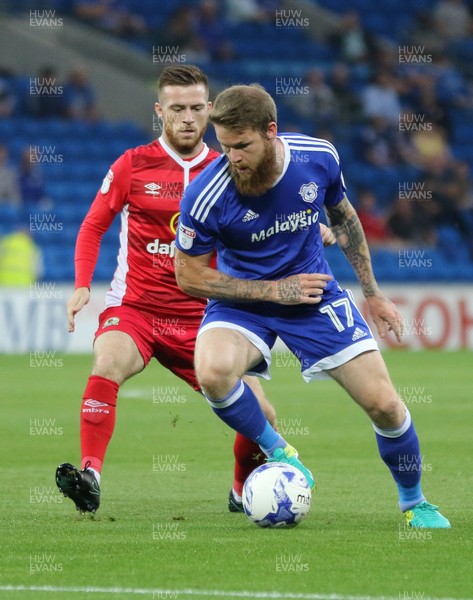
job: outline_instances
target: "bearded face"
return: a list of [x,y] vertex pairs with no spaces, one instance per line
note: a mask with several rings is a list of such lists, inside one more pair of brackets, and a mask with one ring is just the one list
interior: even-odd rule
[[163,124],[163,136],[167,144],[183,157],[192,156],[201,150],[202,141],[207,125],[210,107],[208,100],[208,91],[202,83],[188,86],[167,86],[160,92],[160,100],[156,105],[156,112]]
[[182,155],[192,154],[202,139],[206,129],[206,123],[204,124],[195,121],[191,124],[181,123],[169,119],[165,121],[163,126],[166,140],[169,145]]
[[230,162],[231,173],[238,191],[242,196],[259,196],[264,194],[273,184],[277,176],[276,169],[276,154],[274,144],[269,140],[264,139],[261,155],[258,160],[250,165],[246,161],[234,163]]

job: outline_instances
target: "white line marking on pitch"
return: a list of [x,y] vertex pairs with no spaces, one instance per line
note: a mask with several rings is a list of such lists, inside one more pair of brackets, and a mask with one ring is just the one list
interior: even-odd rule
[[[382,596],[363,596],[336,594],[307,594],[297,593],[234,591],[186,589],[176,590],[136,588],[102,587],[72,587],[48,586],[4,585],[0,585],[0,591],[17,592],[21,591],[32,592],[44,592],[57,593],[61,592],[76,593],[130,594],[139,595],[152,595],[158,598],[177,598],[185,596],[214,596],[222,598],[237,598],[291,600],[399,600],[399,596],[394,597]],[[471,600],[473,599],[444,598],[435,598],[422,596],[422,600]]]

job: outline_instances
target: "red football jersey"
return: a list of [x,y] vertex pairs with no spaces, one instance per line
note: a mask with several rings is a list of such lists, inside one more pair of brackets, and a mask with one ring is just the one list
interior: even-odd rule
[[[107,214],[103,209],[121,214],[120,247],[118,257],[118,265],[105,300],[105,307],[127,305],[161,313],[176,313],[190,316],[202,313],[207,300],[188,296],[177,286],[174,269],[175,237],[179,214],[180,199],[187,184],[219,155],[206,145],[199,154],[191,159],[182,159],[160,138],[149,144],[128,150],[114,162],[107,174],[81,229],[76,250],[76,285],[86,285],[90,262],[81,239],[85,242],[93,227],[87,227],[87,218],[98,230],[101,224],[96,222],[98,214],[105,229],[109,226]],[[82,267],[89,267],[80,269],[78,260],[82,259]],[[81,277],[77,277],[77,271],[82,271]],[[94,205],[99,208],[94,211]]]

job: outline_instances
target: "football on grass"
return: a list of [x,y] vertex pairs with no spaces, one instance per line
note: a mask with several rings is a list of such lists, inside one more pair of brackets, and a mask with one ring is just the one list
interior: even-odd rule
[[305,477],[299,469],[290,465],[280,462],[271,462],[263,465],[254,470],[247,479],[244,485],[242,497],[244,510],[249,519],[259,527],[292,527],[298,524],[308,513],[311,505],[311,490]]

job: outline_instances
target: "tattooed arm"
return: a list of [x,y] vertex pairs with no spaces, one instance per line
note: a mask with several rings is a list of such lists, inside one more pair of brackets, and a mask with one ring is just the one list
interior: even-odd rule
[[370,253],[364,232],[357,214],[346,196],[341,202],[333,206],[327,206],[326,210],[330,225],[339,245],[353,268],[361,286],[364,295],[367,299],[371,314],[381,337],[385,336],[388,331],[392,330],[400,343],[402,334],[402,317],[393,303],[387,298],[380,291],[373,272]]
[[302,274],[275,281],[269,280],[248,280],[232,277],[208,266],[213,253],[197,256],[189,256],[176,248],[175,266],[176,280],[181,289],[189,295],[213,299],[230,300],[240,302],[249,302],[268,301],[283,304],[317,304],[320,300],[327,281],[332,279],[329,275],[321,274]]
[[376,295],[379,291],[374,275],[372,267],[370,254],[366,239],[358,216],[354,208],[345,196],[343,200],[334,206],[327,207],[326,210],[330,225],[338,243],[354,270],[365,296],[370,297]]

